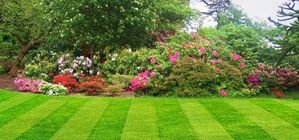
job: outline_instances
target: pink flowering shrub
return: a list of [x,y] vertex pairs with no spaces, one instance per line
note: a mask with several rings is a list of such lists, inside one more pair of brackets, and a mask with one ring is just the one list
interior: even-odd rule
[[280,95],[285,90],[291,89],[296,87],[296,86],[299,82],[299,77],[296,70],[291,67],[287,67],[281,68],[279,65],[276,69],[272,66],[265,65],[259,62],[258,67],[259,68],[254,68],[254,73],[251,73],[248,78],[247,81],[251,86],[261,86],[262,88],[262,92],[268,93],[269,94],[274,92],[275,94]]
[[[224,43],[220,40],[210,40],[194,33],[188,34],[180,32],[175,35],[172,35],[171,38],[163,37],[163,43],[157,41],[157,48],[155,53],[149,53],[144,56],[148,58],[148,60],[144,62],[147,63],[142,69],[147,71],[138,73],[138,78],[133,79],[131,83],[130,89],[136,91],[140,91],[145,92],[151,94],[163,94],[163,92],[173,92],[177,95],[181,96],[185,96],[208,95],[208,92],[216,93],[220,91],[220,88],[232,90],[236,90],[238,88],[244,88],[246,78],[240,70],[244,71],[245,64],[242,56],[231,52],[223,46],[216,46],[215,43],[219,44]],[[193,89],[202,93],[197,92],[191,93],[187,93],[188,90],[184,91],[186,93],[178,93],[183,91],[177,89],[181,89],[187,88],[187,85],[176,85],[168,84],[172,82],[164,82],[169,77],[175,72],[173,68],[177,65],[181,64],[182,59],[184,59],[186,55],[189,57],[192,63],[196,63],[200,60],[202,64],[208,67],[216,75],[218,74],[219,78],[212,81],[216,84],[207,85],[209,84],[204,84],[204,86],[199,86]],[[194,71],[201,73],[205,73],[203,71],[199,71],[191,68],[187,69],[187,67],[184,71],[180,71],[181,74],[186,73],[190,73]],[[227,67],[221,65],[225,62],[232,67],[230,73],[226,74],[224,72]],[[191,78],[186,80],[181,83],[190,83]],[[177,79],[173,81],[178,81],[182,79]],[[144,59],[143,55],[142,58],[136,59]],[[149,54],[153,54],[152,55],[148,57]],[[178,88],[172,88],[173,86]],[[206,81],[204,82],[211,83]]]
[[26,92],[40,93],[39,88],[39,86],[42,81],[43,80],[35,80],[28,78],[24,78],[20,75],[19,74],[15,80],[14,79],[14,84],[17,86],[19,91]]

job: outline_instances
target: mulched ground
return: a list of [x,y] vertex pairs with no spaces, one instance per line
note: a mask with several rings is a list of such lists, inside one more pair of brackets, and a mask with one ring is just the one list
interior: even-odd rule
[[9,89],[11,91],[18,91],[18,89],[16,85],[14,83],[14,78],[10,78],[9,74],[0,74],[0,89]]

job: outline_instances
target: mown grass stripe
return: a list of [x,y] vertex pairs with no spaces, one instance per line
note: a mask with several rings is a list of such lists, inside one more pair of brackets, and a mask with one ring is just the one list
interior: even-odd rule
[[[251,100],[249,101],[259,106],[275,115],[286,121],[290,123],[296,127],[299,128],[299,113],[298,111],[279,103],[274,101],[270,99],[261,99],[257,100]],[[298,135],[299,137],[299,134]]]
[[299,101],[298,100],[294,100],[282,99],[271,99],[274,101],[289,107],[297,111],[299,111]]
[[[203,100],[199,100],[199,101],[213,116],[226,130],[234,139],[275,139],[268,134],[265,131],[255,124],[249,120],[244,116],[238,112],[228,104],[223,101],[226,99],[205,99]],[[243,104],[239,104],[240,107]],[[231,98],[230,100],[227,101],[231,101]]]
[[166,99],[168,100],[162,99],[153,99],[155,102],[157,116],[159,131],[159,135],[160,139],[197,139],[197,137],[189,123],[180,106],[176,99]]
[[15,96],[19,94],[10,94],[7,90],[7,93],[4,93],[2,90],[0,93],[1,93],[0,96],[0,103]]
[[41,120],[48,116],[51,113],[68,101],[71,98],[54,98],[54,97],[49,100],[45,102],[34,108],[28,112],[20,116],[7,124],[0,128],[0,139],[6,139],[4,140],[14,139],[29,129],[36,124]]
[[[299,139],[299,129],[284,121],[276,116],[272,114],[260,107],[248,101],[244,100],[232,100],[228,102],[226,103],[228,103],[234,108],[244,115],[245,116],[250,120],[259,126],[269,134],[276,139],[280,139],[291,140]],[[258,99],[258,101],[263,101],[263,104],[267,104],[267,100]]]
[[76,139],[80,140],[87,139],[92,131],[94,127],[97,123],[102,114],[108,105],[110,101],[111,100],[105,99],[93,98],[90,100],[81,107],[73,116],[73,117],[68,120],[51,138],[52,139],[57,139],[64,140],[69,139],[73,140]]
[[195,99],[178,99],[179,102],[190,123],[197,135],[199,139],[214,140],[228,140],[233,139],[226,131],[221,124],[219,124],[209,112]]
[[134,139],[140,139],[145,140],[143,139],[154,140],[159,139],[158,127],[157,122],[155,106],[151,99],[137,99],[133,100],[129,111],[125,125],[121,139],[131,140]]
[[17,139],[23,140],[24,139],[49,139],[62,125],[78,111],[78,109],[84,105],[88,99],[89,98],[73,98],[70,100],[62,106],[35,125],[18,137]]
[[107,139],[107,140],[116,139],[121,139],[121,137],[128,113],[131,103],[131,99],[120,99],[114,98],[116,99],[112,99],[112,100],[102,115],[99,119],[99,120],[88,139],[102,140]]
[[0,113],[8,109],[18,105],[19,104],[28,100],[32,98],[38,96],[35,94],[20,94],[16,96],[15,96],[4,101],[0,102]]
[[24,102],[5,111],[1,113],[0,114],[0,128],[4,125],[18,117],[23,114],[26,113],[35,107],[39,105],[49,99],[48,97],[44,96],[37,96],[33,98]]

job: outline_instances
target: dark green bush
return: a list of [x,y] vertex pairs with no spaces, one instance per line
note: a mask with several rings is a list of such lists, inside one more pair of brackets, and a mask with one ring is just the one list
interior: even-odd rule
[[217,82],[217,75],[213,68],[202,60],[200,59],[196,61],[187,56],[185,56],[182,60],[175,64],[172,68],[172,72],[169,77],[168,76],[165,80],[165,84],[168,90],[170,90],[174,91],[175,95],[180,96],[191,96],[191,97],[199,95],[207,95],[215,93],[218,93],[218,86],[216,82]]

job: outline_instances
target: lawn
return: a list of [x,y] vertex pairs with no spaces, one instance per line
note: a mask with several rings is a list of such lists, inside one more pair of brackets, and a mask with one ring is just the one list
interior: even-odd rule
[[12,92],[4,90],[0,90],[0,139],[6,140],[13,139],[94,139],[102,140],[103,139],[175,139],[183,140],[194,139],[204,139],[211,140],[219,139],[223,140],[234,139],[274,139],[299,140],[299,101],[288,99],[257,98],[245,99],[221,98],[202,98],[198,99],[182,98],[114,98],[92,97],[75,96],[53,97],[35,94]]

